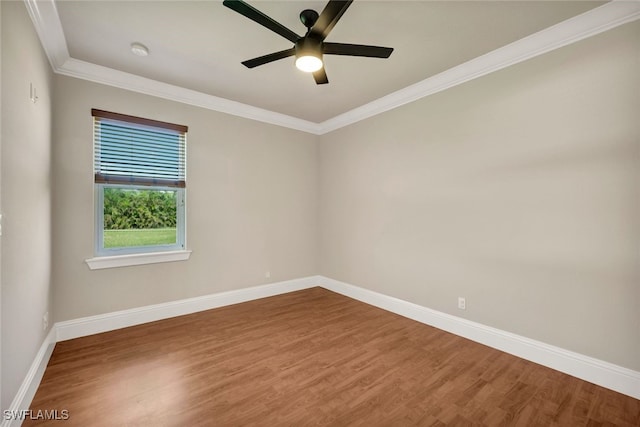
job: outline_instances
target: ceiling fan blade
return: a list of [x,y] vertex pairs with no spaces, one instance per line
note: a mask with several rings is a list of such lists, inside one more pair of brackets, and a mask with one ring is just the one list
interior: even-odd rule
[[329,82],[324,67],[315,72],[313,72],[313,76],[315,80],[318,85],[322,84],[326,84]]
[[241,0],[224,0],[222,4],[261,25],[269,29],[294,43],[301,37],[294,32],[261,12],[248,4]]
[[291,56],[295,55],[295,48],[285,50],[269,54],[259,57],[244,61],[241,63],[248,68],[252,68],[272,62],[281,59]]
[[338,21],[351,4],[353,0],[342,1],[340,0],[330,0],[321,13],[316,22],[310,30],[309,33],[321,41],[325,39]]
[[355,56],[368,57],[387,58],[392,54],[393,48],[365,45],[338,43],[329,43],[325,42],[323,45],[323,53],[327,54]]

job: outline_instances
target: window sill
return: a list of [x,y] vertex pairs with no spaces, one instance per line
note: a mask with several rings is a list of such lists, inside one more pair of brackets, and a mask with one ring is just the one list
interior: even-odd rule
[[188,260],[191,254],[192,250],[180,250],[178,251],[173,251],[149,253],[130,254],[124,255],[96,257],[85,260],[90,269],[92,270],[130,266],[179,261],[183,261]]

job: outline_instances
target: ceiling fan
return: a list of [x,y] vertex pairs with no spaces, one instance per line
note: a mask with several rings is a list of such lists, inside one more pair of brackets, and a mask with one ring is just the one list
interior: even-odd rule
[[294,47],[241,62],[249,69],[291,56],[296,56],[296,66],[303,71],[312,73],[317,84],[327,84],[328,80],[322,59],[324,54],[382,58],[387,58],[393,53],[393,48],[365,45],[324,42],[327,36],[351,4],[353,0],[344,1],[330,0],[323,10],[320,15],[314,10],[306,9],[300,13],[300,20],[308,30],[303,38],[242,0],[224,0],[222,4],[294,43]]

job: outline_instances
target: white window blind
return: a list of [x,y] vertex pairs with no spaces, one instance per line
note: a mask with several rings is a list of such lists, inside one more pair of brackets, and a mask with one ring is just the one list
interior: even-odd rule
[[95,183],[164,186],[186,188],[186,137],[187,127],[153,120],[93,109],[94,125]]

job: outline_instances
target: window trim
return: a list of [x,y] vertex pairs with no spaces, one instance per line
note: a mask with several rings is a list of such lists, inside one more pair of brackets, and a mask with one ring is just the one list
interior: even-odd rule
[[[181,161],[182,173],[178,181],[159,179],[142,180],[138,183],[134,180],[122,179],[118,175],[104,176],[94,171],[94,257],[84,260],[91,270],[145,264],[188,260],[191,253],[187,248],[186,233],[187,229],[186,218],[186,135],[189,127],[170,123],[96,109],[91,109],[94,131],[94,170],[96,166],[96,120],[104,119],[108,121],[116,121],[138,125],[142,127],[165,129],[181,135],[181,149],[184,156]],[[139,246],[133,247],[104,248],[104,188],[114,188],[167,191],[175,191],[177,196],[176,215],[176,243],[169,245]]]
[[115,256],[103,256],[91,258],[85,260],[90,270],[113,268],[130,266],[179,261],[185,261],[189,259],[192,252],[191,250],[182,250],[178,251],[172,251],[149,253],[139,253]]

